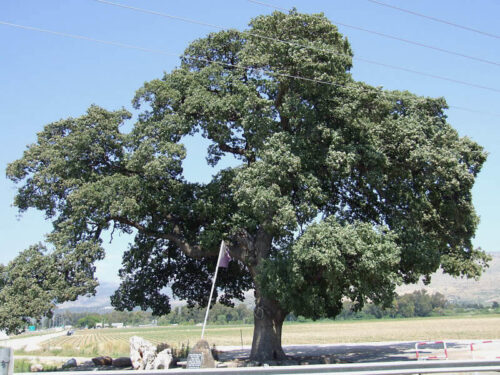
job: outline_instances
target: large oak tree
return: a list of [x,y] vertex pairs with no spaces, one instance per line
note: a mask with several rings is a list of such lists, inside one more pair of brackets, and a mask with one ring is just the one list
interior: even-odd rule
[[[44,211],[55,227],[49,238],[56,252],[77,268],[85,266],[90,292],[95,286],[89,263],[101,258],[101,232],[111,229],[136,235],[134,242],[124,254],[120,286],[111,300],[120,309],[151,308],[156,315],[171,310],[165,289],[168,285],[176,297],[205,306],[221,239],[227,243],[232,260],[217,282],[221,302],[230,303],[252,288],[256,291],[255,324],[251,358],[260,361],[284,358],[280,337],[284,318],[290,312],[314,318],[338,315],[345,297],[361,307],[366,299],[383,305],[392,302],[396,285],[429,278],[439,267],[451,275],[479,276],[488,256],[470,244],[478,222],[471,200],[471,189],[486,157],[483,148],[468,138],[463,138],[447,123],[445,99],[420,97],[407,92],[387,91],[354,81],[350,74],[352,55],[349,43],[323,15],[305,15],[294,11],[253,18],[248,31],[225,30],[192,42],[183,55],[179,67],[139,89],[132,103],[141,112],[130,133],[119,129],[132,115],[125,110],[109,111],[94,105],[82,116],[48,124],[20,159],[8,165],[7,176],[20,185],[15,201],[21,212],[31,207]],[[240,166],[220,170],[209,183],[192,183],[183,178],[184,139],[198,133],[209,141],[206,163],[214,167],[222,156],[233,156]]]

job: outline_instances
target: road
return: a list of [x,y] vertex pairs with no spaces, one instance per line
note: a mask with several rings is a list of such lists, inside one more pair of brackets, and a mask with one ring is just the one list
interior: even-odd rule
[[4,340],[0,340],[0,346],[5,347],[10,347],[16,350],[24,349],[26,352],[33,351],[40,349],[40,344],[44,342],[53,338],[61,336],[66,335],[66,330],[61,331],[52,333],[44,335],[40,335],[23,338],[16,338]]

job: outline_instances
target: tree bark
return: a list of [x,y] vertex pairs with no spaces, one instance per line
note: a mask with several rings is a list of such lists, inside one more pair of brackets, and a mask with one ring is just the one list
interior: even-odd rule
[[255,292],[254,331],[250,359],[259,362],[267,362],[287,359],[281,345],[282,326],[287,313],[282,309],[277,301],[265,296],[261,293],[258,281],[258,267],[262,260],[268,258],[272,244],[272,236],[268,234],[265,230],[260,228],[255,235],[251,235],[244,230],[229,243],[229,248],[231,256],[246,263],[254,281]]
[[282,326],[286,315],[277,302],[262,296],[256,288],[256,306],[254,312],[254,332],[250,357],[251,360],[261,362],[282,360],[287,358],[282,348],[281,343]]

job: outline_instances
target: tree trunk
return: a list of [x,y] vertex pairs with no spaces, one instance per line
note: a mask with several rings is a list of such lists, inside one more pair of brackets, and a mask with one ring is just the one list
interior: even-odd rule
[[247,265],[254,281],[255,293],[254,330],[250,360],[262,363],[286,359],[286,356],[281,346],[282,325],[287,313],[282,309],[277,301],[263,296],[260,290],[257,274],[259,265],[262,260],[268,258],[272,245],[273,237],[262,228],[260,228],[255,235],[251,235],[244,230],[229,243],[230,254]]
[[281,345],[281,341],[282,327],[286,314],[279,306],[277,302],[264,297],[256,290],[256,306],[254,312],[254,332],[250,357],[251,360],[261,362],[281,360],[287,359]]

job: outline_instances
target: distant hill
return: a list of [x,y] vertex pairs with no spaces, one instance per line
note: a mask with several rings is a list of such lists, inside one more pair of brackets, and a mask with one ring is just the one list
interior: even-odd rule
[[[97,287],[95,296],[87,297],[79,297],[76,301],[66,302],[57,306],[57,310],[61,312],[65,310],[73,312],[88,312],[103,313],[115,309],[111,306],[110,299],[111,296],[119,286],[119,283],[101,282],[99,286]],[[174,307],[185,304],[183,301],[171,300],[171,306]],[[167,292],[170,296],[172,294]]]
[[[470,279],[453,278],[440,272],[433,275],[431,280],[431,284],[426,286],[422,283],[401,286],[397,290],[398,294],[410,293],[416,290],[426,289],[430,293],[438,292],[446,296],[447,299],[456,302],[471,302],[476,303],[489,304],[494,301],[500,302],[500,253],[491,253],[492,259],[490,266],[478,281]],[[64,303],[58,306],[58,310],[68,310],[74,312],[104,312],[113,309],[110,304],[110,297],[118,287],[118,284],[103,282],[97,289],[96,296],[90,297],[80,297],[77,301]],[[245,303],[252,307],[254,303],[253,291],[245,293],[246,298]],[[184,305],[184,301],[172,300],[172,306]]]
[[490,253],[493,259],[489,264],[489,268],[485,271],[479,280],[460,278],[454,278],[441,272],[436,273],[432,277],[430,285],[425,285],[421,282],[414,285],[406,285],[398,288],[397,293],[402,294],[412,292],[416,290],[425,289],[431,293],[438,292],[446,296],[447,299],[456,302],[468,302],[488,304],[494,301],[500,302],[500,253]]
[[67,310],[73,312],[104,312],[101,310],[111,310],[110,297],[118,287],[118,284],[111,283],[107,282],[102,282],[97,288],[95,296],[87,297],[79,297],[76,301],[68,302],[58,305],[58,310]]

